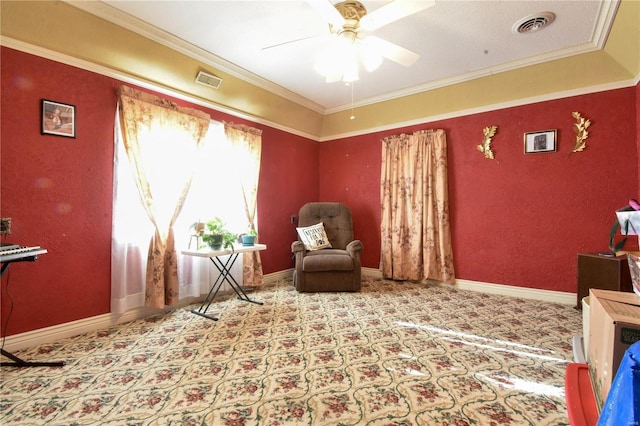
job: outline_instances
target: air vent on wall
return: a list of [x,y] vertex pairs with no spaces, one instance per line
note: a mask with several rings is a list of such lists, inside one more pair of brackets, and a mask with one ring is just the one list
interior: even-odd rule
[[551,12],[543,12],[537,14],[528,16],[520,20],[513,25],[512,30],[514,33],[518,33],[525,34],[536,32],[550,25],[555,19],[555,14]]
[[216,89],[218,89],[222,81],[222,79],[213,75],[201,71],[197,74],[195,82]]

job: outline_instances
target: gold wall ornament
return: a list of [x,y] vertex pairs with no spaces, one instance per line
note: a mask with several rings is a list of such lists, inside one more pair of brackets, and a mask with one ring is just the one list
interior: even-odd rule
[[477,146],[478,151],[482,152],[485,158],[490,159],[494,159],[494,154],[491,149],[491,139],[495,134],[497,130],[497,126],[490,126],[492,127],[487,127],[483,129],[484,139],[482,144]]
[[579,112],[572,112],[572,116],[578,121],[574,125],[574,130],[576,134],[576,141],[572,152],[579,152],[583,151],[586,147],[586,143],[585,141],[588,137],[589,133],[587,130],[591,123],[589,119],[583,118]]

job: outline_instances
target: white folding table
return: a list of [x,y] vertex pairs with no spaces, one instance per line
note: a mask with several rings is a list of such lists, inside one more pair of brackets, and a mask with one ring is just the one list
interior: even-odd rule
[[[193,313],[217,321],[218,318],[207,314],[209,307],[222,286],[223,282],[227,282],[235,292],[239,299],[261,305],[264,303],[249,298],[244,290],[231,274],[231,269],[240,254],[264,250],[267,248],[265,244],[255,244],[251,246],[244,246],[240,244],[235,244],[229,248],[222,248],[218,250],[207,249],[193,250],[184,250],[180,253],[184,255],[199,257],[209,258],[216,267],[220,273],[200,307],[191,311]],[[226,260],[220,259],[224,256],[229,256]]]

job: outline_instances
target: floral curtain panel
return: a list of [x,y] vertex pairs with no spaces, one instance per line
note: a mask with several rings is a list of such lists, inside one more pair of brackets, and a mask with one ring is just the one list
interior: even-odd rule
[[444,130],[426,130],[416,132],[410,135],[406,134],[391,136],[382,140],[381,191],[381,243],[382,271],[385,278],[401,280],[417,280],[432,279],[447,283],[455,283],[449,215],[447,172],[447,153],[446,136]]
[[173,225],[180,212],[189,189],[193,174],[193,168],[189,166],[197,157],[200,145],[208,129],[210,118],[208,114],[192,109],[180,107],[171,102],[123,85],[118,91],[119,101],[119,115],[127,158],[130,162],[142,202],[154,229],[149,245],[146,274],[145,305],[152,308],[160,308],[176,304],[178,299],[177,257]]
[[[231,123],[225,123],[225,132],[234,152],[233,158],[237,161],[239,173],[237,179],[241,189],[248,226],[248,230],[256,231],[256,221],[257,199],[261,154],[261,130],[242,125],[235,125]],[[260,253],[256,251],[243,254],[243,283],[253,286],[263,285],[263,274]]]

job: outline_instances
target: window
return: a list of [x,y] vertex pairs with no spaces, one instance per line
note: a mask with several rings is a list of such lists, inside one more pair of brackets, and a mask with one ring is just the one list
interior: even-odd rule
[[[192,165],[195,170],[191,187],[182,210],[174,225],[174,229],[178,254],[179,297],[198,296],[207,292],[216,272],[208,259],[180,255],[181,250],[189,247],[189,228],[193,222],[208,220],[218,216],[224,220],[230,231],[240,233],[247,229],[247,221],[241,192],[233,185],[241,168],[230,143],[225,136],[224,124],[212,120],[199,153],[183,150],[168,143],[163,145],[166,149],[156,150],[151,161],[163,162],[163,156],[188,155],[194,159],[185,163]],[[114,176],[114,193],[112,247],[112,312],[121,313],[132,308],[143,306],[145,298],[145,279],[148,247],[153,228],[143,207],[122,140],[119,120],[116,116]],[[190,173],[190,170],[176,170],[169,173],[165,171],[150,171],[151,178],[168,191],[174,191],[172,180],[176,173]],[[240,257],[231,272],[238,282],[242,284],[242,262]]]

